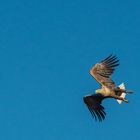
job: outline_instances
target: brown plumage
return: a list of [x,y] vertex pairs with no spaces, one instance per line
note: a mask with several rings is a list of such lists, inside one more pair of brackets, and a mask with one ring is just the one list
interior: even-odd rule
[[111,55],[109,56],[105,59],[101,61],[101,62],[94,65],[90,71],[90,73],[101,85],[109,88],[113,88],[115,87],[115,83],[110,79],[111,73],[112,75],[115,69],[115,67],[119,65],[118,61],[119,63],[119,61],[116,56],[113,56]]
[[124,101],[124,102],[128,103],[128,100],[122,97],[121,96],[121,95],[123,92],[128,93],[132,93],[132,91],[121,89],[119,88],[121,87],[116,87],[115,83],[114,82],[111,78],[111,76],[113,73],[115,69],[119,64],[119,61],[116,56],[110,55],[105,59],[96,64],[91,68],[90,73],[100,84],[101,85],[101,89],[97,89],[95,92],[97,93],[85,96],[83,99],[88,108],[92,115],[95,119],[101,121],[105,119],[106,112],[105,114],[104,108],[101,104],[103,99],[108,98],[112,98]]

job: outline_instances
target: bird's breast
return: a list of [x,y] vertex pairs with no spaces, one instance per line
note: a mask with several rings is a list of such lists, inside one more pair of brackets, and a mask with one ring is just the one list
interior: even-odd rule
[[105,96],[110,96],[111,95],[113,91],[111,89],[107,88],[104,89],[105,93]]

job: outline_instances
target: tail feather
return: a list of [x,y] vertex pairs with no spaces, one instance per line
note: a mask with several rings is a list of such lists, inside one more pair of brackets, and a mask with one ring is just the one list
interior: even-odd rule
[[[120,86],[119,84],[119,88],[125,91],[126,91],[125,88],[125,86],[123,82]],[[125,92],[122,92],[122,95],[121,93],[120,97],[125,98],[126,94]],[[122,102],[122,100],[117,100],[117,101],[120,105]],[[129,93],[128,91],[127,93]]]

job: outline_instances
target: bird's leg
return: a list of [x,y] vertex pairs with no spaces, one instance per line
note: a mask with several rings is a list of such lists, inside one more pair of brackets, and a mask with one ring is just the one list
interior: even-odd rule
[[120,87],[116,87],[114,90],[115,92],[119,92],[130,93],[130,94],[134,92],[132,90],[120,89]]
[[124,102],[128,103],[129,101],[126,99],[116,95],[112,95],[113,98],[124,101]]
[[130,90],[121,89],[121,92],[130,93],[128,94],[134,93],[132,92],[134,91]]

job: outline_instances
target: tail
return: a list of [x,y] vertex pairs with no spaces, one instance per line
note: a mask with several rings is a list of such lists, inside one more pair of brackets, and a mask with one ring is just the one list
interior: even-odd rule
[[[125,88],[125,86],[123,82],[120,86],[119,84],[119,88],[125,91],[126,91]],[[120,97],[125,98],[126,94],[125,92],[122,92],[121,96],[120,94]],[[117,101],[120,105],[122,102],[122,100],[117,100]],[[133,92],[131,91],[127,91],[127,93],[131,93]]]

